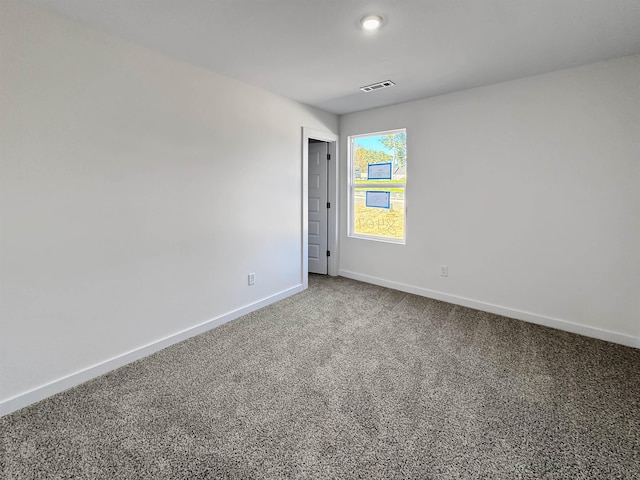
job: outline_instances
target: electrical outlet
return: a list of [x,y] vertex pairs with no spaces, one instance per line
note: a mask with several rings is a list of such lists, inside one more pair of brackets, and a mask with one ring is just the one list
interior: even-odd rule
[[255,273],[249,273],[248,276],[248,284],[249,286],[253,286],[255,283]]
[[440,276],[447,277],[448,275],[448,266],[446,265],[440,265]]

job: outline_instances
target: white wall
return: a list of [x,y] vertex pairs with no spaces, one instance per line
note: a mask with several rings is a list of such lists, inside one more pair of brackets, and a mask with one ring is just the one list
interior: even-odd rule
[[[182,337],[175,335],[214,319],[223,320],[302,288],[301,166],[302,126],[337,133],[337,117],[285,99],[17,3],[3,0],[0,28],[1,67],[0,114],[1,173],[0,178],[0,413],[6,412],[109,369]],[[247,287],[247,273],[256,272],[256,286]]]
[[[346,136],[406,127],[408,142],[408,202],[406,246],[346,238],[346,202],[342,202],[340,274],[580,333],[640,347],[640,56],[633,56],[443,96],[340,117],[341,155],[346,159]],[[449,265],[449,278],[439,277],[439,265]],[[346,198],[346,161],[340,193]]]

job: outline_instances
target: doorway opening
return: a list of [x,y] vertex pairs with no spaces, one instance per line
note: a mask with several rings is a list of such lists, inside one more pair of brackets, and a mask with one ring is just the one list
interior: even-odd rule
[[338,201],[338,136],[332,133],[303,128],[303,153],[302,157],[303,169],[303,235],[302,282],[306,288],[308,284],[308,273],[327,274],[333,276],[338,275],[338,217],[337,213]]

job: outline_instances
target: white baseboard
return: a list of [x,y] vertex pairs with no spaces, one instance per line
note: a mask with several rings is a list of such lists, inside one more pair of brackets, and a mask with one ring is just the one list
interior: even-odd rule
[[212,329],[251,312],[303,291],[305,287],[301,284],[220,316],[166,337],[86,368],[0,402],[0,416],[5,415],[68,389],[165,348],[179,342]]
[[583,325],[568,321],[511,308],[475,300],[406,284],[345,270],[340,270],[339,275],[348,278],[434,299],[512,318],[561,330],[640,349],[640,338]]

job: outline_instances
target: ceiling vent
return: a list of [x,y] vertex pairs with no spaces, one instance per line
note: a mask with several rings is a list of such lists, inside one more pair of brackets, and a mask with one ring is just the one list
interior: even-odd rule
[[369,85],[361,87],[359,88],[364,92],[370,92],[393,86],[395,85],[395,83],[389,80],[385,80],[387,81],[384,81]]

